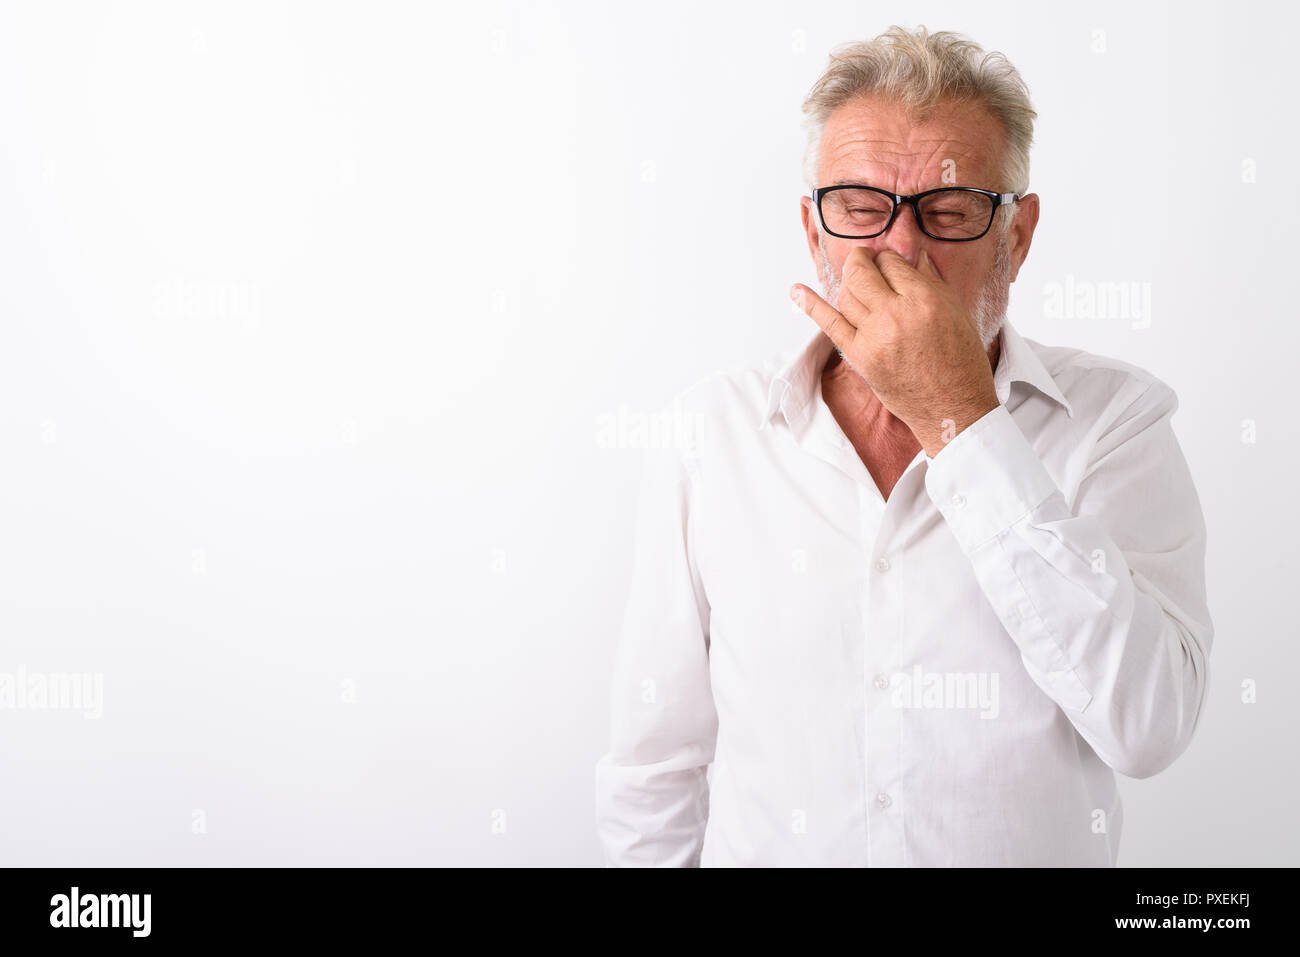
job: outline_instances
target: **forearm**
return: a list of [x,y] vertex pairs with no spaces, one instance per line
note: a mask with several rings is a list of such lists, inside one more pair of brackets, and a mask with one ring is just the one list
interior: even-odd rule
[[[926,487],[966,553],[979,584],[1022,655],[1022,661],[1034,681],[1059,704],[1079,732],[1107,764],[1128,776],[1145,777],[1164,769],[1186,748],[1198,720],[1207,687],[1211,625],[1203,603],[1185,600],[1199,589],[1189,582],[1203,565],[1204,525],[1193,495],[1180,516],[1167,516],[1147,546],[1126,555],[1097,516],[1074,513],[1005,408],[999,407],[958,436],[931,463]],[[1145,494],[1177,495],[1177,488],[1144,489],[1138,484],[1115,502],[1140,510]]]

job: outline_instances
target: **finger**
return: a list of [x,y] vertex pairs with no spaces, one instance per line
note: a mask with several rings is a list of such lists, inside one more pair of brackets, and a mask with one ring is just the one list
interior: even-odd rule
[[858,330],[846,317],[805,285],[796,283],[790,290],[791,297],[809,317],[813,319],[837,347],[843,350],[850,347],[856,336]]
[[[920,271],[920,259],[917,270],[913,268],[902,255],[892,250],[882,250],[876,257],[875,264],[882,277],[888,284],[893,293],[900,294],[916,286],[925,274]],[[923,249],[921,255],[925,255]]]
[[842,287],[851,287],[857,300],[868,306],[875,300],[894,295],[894,291],[879,268],[879,256],[873,262],[873,254],[868,247],[859,246],[851,249],[845,260],[841,273]]
[[928,256],[926,250],[922,249],[919,256],[917,271],[933,279],[941,280],[942,278]]

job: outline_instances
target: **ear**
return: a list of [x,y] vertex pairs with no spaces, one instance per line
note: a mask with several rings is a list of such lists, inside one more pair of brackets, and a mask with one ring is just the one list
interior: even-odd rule
[[810,254],[815,268],[820,268],[820,255],[818,239],[818,225],[816,221],[816,214],[812,207],[812,199],[808,196],[801,196],[801,218]]
[[1027,257],[1040,212],[1039,194],[1031,193],[1022,197],[1017,205],[1008,233],[1009,253],[1011,262],[1010,281],[1015,282],[1021,266]]

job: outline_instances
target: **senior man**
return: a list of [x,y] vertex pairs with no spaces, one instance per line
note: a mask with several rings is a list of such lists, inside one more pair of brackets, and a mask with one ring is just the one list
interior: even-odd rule
[[791,294],[817,326],[808,345],[755,368],[710,375],[677,397],[701,427],[678,447],[647,450],[636,529],[637,549],[612,686],[612,746],[596,765],[597,828],[609,865],[1114,866],[1123,822],[1115,772],[1142,779],[1163,770],[1188,747],[1204,703],[1213,630],[1204,589],[1205,528],[1197,495],[1170,422],[1176,393],[1148,372],[1116,360],[1023,339],[1005,318],[1010,286],[1029,252],[1040,202],[1027,188],[1034,113],[1021,77],[1006,60],[955,34],[893,28],[874,40],[838,49],[804,104],[809,137],[801,218],[823,293],[796,284]]

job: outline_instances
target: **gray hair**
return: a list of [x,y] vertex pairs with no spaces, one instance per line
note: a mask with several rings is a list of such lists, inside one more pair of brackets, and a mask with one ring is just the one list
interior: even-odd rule
[[1023,78],[1001,52],[985,53],[978,44],[956,33],[945,31],[928,34],[924,25],[913,31],[894,25],[873,40],[843,44],[831,52],[829,66],[806,97],[803,107],[806,142],[802,174],[810,188],[817,186],[820,146],[826,122],[838,107],[861,96],[879,96],[903,106],[912,122],[923,123],[940,105],[974,103],[985,105],[1004,127],[1006,147],[1001,184],[979,184],[1005,191],[1021,193],[1028,191],[1029,157],[1035,114]]

